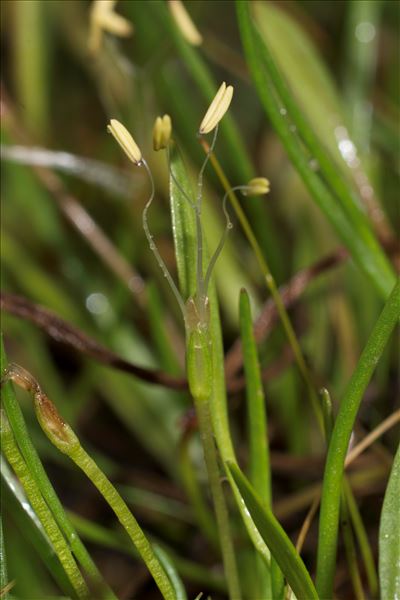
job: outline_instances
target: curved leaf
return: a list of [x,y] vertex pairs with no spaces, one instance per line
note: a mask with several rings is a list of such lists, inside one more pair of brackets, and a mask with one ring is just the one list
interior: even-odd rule
[[231,462],[227,462],[226,465],[228,472],[237,486],[249,513],[264,540],[287,580],[296,597],[309,600],[318,600],[318,596],[310,576],[301,558],[287,535],[271,511],[265,508],[258,497],[253,488],[237,465]]
[[391,598],[395,599],[400,597],[400,489],[400,445],[399,445],[393,464],[384,499],[381,516],[379,536],[379,573],[381,598]]

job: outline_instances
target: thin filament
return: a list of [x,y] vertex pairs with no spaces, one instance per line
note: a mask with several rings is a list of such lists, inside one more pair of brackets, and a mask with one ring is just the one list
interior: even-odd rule
[[155,193],[154,181],[149,167],[146,161],[142,158],[142,162],[146,169],[151,183],[151,194],[144,208],[142,216],[143,228],[151,250],[155,256],[157,261],[175,296],[177,300],[183,316],[185,318],[186,311],[184,302],[174,281],[168,270],[168,269],[157,248],[153,240],[153,236],[150,231],[148,225],[147,213],[152,203]]
[[223,211],[226,218],[226,225],[224,230],[222,234],[218,245],[209,263],[206,274],[204,282],[204,294],[206,297],[213,269],[220,255],[223,248],[230,229],[233,227],[226,205],[227,199],[230,193],[247,188],[247,186],[237,186],[227,191],[223,197],[222,206]]

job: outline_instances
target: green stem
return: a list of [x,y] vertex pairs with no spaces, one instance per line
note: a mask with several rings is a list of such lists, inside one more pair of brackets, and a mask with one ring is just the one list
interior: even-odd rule
[[228,511],[221,482],[221,478],[213,432],[209,402],[209,398],[205,397],[194,397],[194,401],[196,410],[208,476],[218,527],[225,573],[229,594],[230,600],[240,600],[241,596],[240,587],[233,545],[230,530]]
[[89,597],[89,591],[85,582],[79,570],[69,547],[46,503],[19,450],[6,416],[2,413],[1,418],[1,444],[4,454],[19,480],[33,509],[37,516],[54,548],[56,554],[75,591],[78,598],[85,598]]
[[[231,600],[240,600],[241,596],[239,580],[230,529],[228,512],[220,478],[220,472],[217,451],[214,439],[213,424],[210,403],[214,389],[212,346],[212,337],[209,327],[201,321],[196,321],[194,317],[190,320],[188,313],[186,321],[187,353],[187,375],[190,391],[194,401],[207,472],[217,521],[225,573],[229,594]],[[188,303],[188,308],[192,306]]]
[[398,280],[392,291],[374,328],[369,338],[344,395],[335,423],[329,447],[324,475],[321,504],[316,583],[320,598],[331,598],[335,566],[340,502],[345,459],[352,430],[363,395],[391,333],[399,317],[400,309],[400,280]]
[[176,598],[174,590],[169,579],[154,552],[151,545],[144,534],[138,523],[130,511],[122,498],[115,488],[93,460],[79,444],[69,452],[67,454],[92,482],[96,487],[110,506],[129,535],[152,575],[165,600],[175,600]]
[[275,302],[278,312],[280,318],[300,372],[306,384],[311,402],[314,411],[320,427],[323,431],[323,422],[320,405],[312,380],[311,375],[307,366],[294,330],[273,276],[248,220],[239,202],[235,193],[233,192],[228,180],[216,156],[212,153],[210,160],[216,173],[228,195],[230,201],[245,234],[254,252],[265,280],[267,286]]
[[193,462],[191,458],[189,450],[190,442],[190,436],[187,434],[180,444],[179,452],[180,468],[182,483],[194,512],[197,522],[206,538],[214,547],[218,545],[218,538],[215,520],[203,496],[201,486],[195,472]]

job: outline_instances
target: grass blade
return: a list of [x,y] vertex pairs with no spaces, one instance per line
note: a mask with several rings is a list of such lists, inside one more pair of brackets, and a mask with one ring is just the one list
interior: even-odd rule
[[400,521],[399,517],[400,511],[400,444],[394,459],[385,495],[382,509],[379,534],[379,574],[381,598],[396,598],[400,597]]
[[369,338],[341,402],[330,442],[325,468],[321,504],[318,551],[317,574],[317,587],[319,594],[322,598],[332,597],[333,580],[336,561],[336,552],[341,491],[345,459],[351,434],[360,404],[367,386],[393,329],[399,317],[400,309],[400,279],[393,289]]
[[3,506],[16,524],[19,531],[24,532],[26,540],[32,545],[34,552],[38,555],[52,577],[61,590],[68,596],[73,595],[73,589],[57,556],[36,515],[32,510],[20,485],[6,462],[2,458],[1,463],[1,494]]
[[234,483],[238,488],[244,503],[260,533],[287,580],[290,586],[297,598],[307,598],[307,600],[318,600],[318,596],[309,574],[302,560],[285,532],[270,510],[263,507],[259,498],[250,484],[237,465],[231,462],[226,463],[231,483]]
[[[104,581],[96,566],[67,517],[62,505],[49,480],[38,455],[31,441],[21,410],[9,381],[2,388],[2,400],[4,408],[23,457],[53,515],[64,534],[69,541],[72,550],[78,561],[94,583],[104,590],[105,598],[115,599],[114,595]],[[7,362],[1,337],[1,372],[4,372]]]
[[[262,503],[267,509],[271,508],[272,495],[271,484],[271,475],[269,455],[267,418],[264,393],[256,343],[254,337],[249,295],[243,288],[240,295],[239,309],[240,313],[240,325],[246,383],[246,393],[248,424],[249,458],[249,478],[255,490],[259,495]],[[255,560],[255,567],[257,576],[258,594],[265,594],[269,577],[271,581],[271,590],[272,598],[279,598],[277,591],[284,588],[283,576],[278,567],[274,568],[271,564],[271,578],[266,571],[267,567],[257,554]],[[277,577],[272,577],[273,572]]]
[[[266,46],[261,39],[251,20],[249,3],[237,1],[237,8],[240,30],[245,51],[251,72],[261,101],[294,166],[299,173],[312,196],[350,252],[358,265],[370,279],[381,296],[387,297],[394,283],[395,278],[392,269],[372,232],[366,219],[360,211],[342,180],[337,177],[337,169],[317,140],[313,132],[306,122],[276,68]],[[310,152],[306,154],[297,135],[293,130],[288,119],[281,114],[282,105],[286,106]],[[310,158],[317,158],[329,187],[325,183],[310,165]]]
[[259,496],[263,504],[269,508],[271,504],[271,475],[270,470],[266,411],[264,393],[261,378],[260,368],[254,336],[249,297],[247,293],[243,288],[240,295],[240,314],[241,338],[243,351],[244,367],[246,378],[246,391],[248,422],[249,452],[249,479]]

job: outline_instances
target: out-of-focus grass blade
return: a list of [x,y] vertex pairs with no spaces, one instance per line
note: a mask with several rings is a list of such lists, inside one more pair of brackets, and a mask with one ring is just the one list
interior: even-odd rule
[[400,489],[400,444],[395,456],[384,499],[381,516],[379,535],[379,570],[380,590],[381,598],[400,598]]
[[[14,57],[16,86],[19,104],[24,107],[22,115],[28,128],[41,137],[48,128],[49,114],[49,94],[48,61],[54,54],[51,47],[54,38],[50,33],[50,29],[46,26],[47,10],[47,4],[37,0],[33,0],[29,3],[21,2],[13,3],[14,15],[15,19],[12,38]],[[25,34],[29,30],[29,37]]]
[[310,576],[302,560],[285,532],[270,510],[264,507],[261,502],[254,489],[236,464],[229,462],[226,465],[231,478],[230,481],[237,486],[242,497],[244,503],[261,535],[286,578],[289,585],[295,594],[297,598],[307,598],[307,600],[318,600],[318,596]]
[[154,552],[160,561],[166,572],[174,589],[176,600],[187,600],[187,595],[183,584],[172,559],[169,555],[167,551],[155,544],[153,544]]
[[172,349],[165,326],[165,314],[163,305],[156,283],[152,281],[147,286],[148,302],[149,326],[151,330],[152,340],[156,349],[157,355],[160,361],[160,366],[168,372],[172,374],[177,374],[180,370],[177,358]]
[[[100,525],[74,513],[69,513],[69,517],[79,533],[83,538],[92,543],[124,552],[137,558],[138,554],[136,548],[123,536],[121,531],[110,530]],[[173,552],[169,547],[167,549],[163,544],[163,549],[166,550],[173,561],[180,575],[191,582],[203,584],[206,580],[209,587],[218,591],[226,591],[224,580],[221,574],[210,570],[198,564],[185,559]],[[153,547],[160,547],[161,541],[156,543],[153,542]]]
[[[355,201],[353,195],[337,172],[336,167],[316,138],[276,67],[271,55],[251,20],[249,4],[245,2],[237,2],[237,10],[242,39],[248,62],[262,103],[288,154],[314,199],[326,216],[338,235],[348,248],[358,266],[367,274],[379,293],[386,299],[392,288],[395,278],[391,266],[374,236],[366,218]],[[309,151],[305,152],[303,147],[286,114],[282,114],[281,110],[283,105],[295,123]],[[313,158],[317,158],[324,176],[329,183],[330,188],[311,165]]]
[[[5,549],[3,529],[3,522],[0,514],[0,590],[4,590],[9,583],[8,581],[7,562]],[[2,593],[2,597],[6,600],[9,598],[8,591]]]
[[1,159],[8,161],[31,166],[45,166],[69,174],[118,196],[130,199],[133,193],[142,187],[143,179],[135,173],[127,173],[98,160],[76,155],[68,152],[50,150],[44,147],[13,145],[2,145],[0,147]]
[[1,481],[2,503],[4,508],[11,514],[19,529],[24,532],[25,539],[28,539],[58,585],[63,592],[74,597],[74,592],[56,554],[41,525],[25,496],[24,492],[6,462],[1,459]]
[[332,593],[336,558],[340,497],[342,486],[345,458],[355,421],[363,396],[390,336],[400,316],[400,278],[393,289],[370,335],[344,394],[335,423],[330,442],[325,466],[321,500],[316,585],[321,598],[331,597]]
[[277,64],[285,76],[296,99],[322,142],[327,145],[338,161],[339,166],[344,170],[348,168],[342,158],[334,132],[335,127],[343,125],[344,121],[342,106],[334,82],[310,39],[288,13],[272,3],[266,2],[257,2],[252,5],[252,10],[259,30],[262,37],[268,44],[276,60]]

